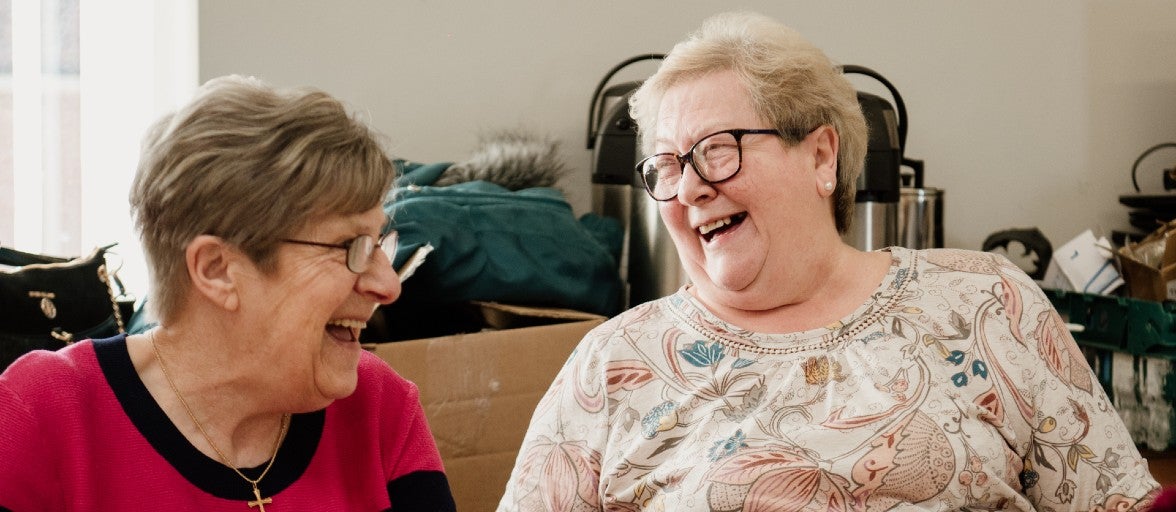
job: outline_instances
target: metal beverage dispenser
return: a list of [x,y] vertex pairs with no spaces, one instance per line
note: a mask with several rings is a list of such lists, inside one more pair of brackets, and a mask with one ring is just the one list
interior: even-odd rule
[[[847,74],[863,74],[881,82],[889,91],[895,102],[894,106],[881,97],[858,91],[857,97],[869,129],[868,149],[864,168],[857,181],[856,201],[854,219],[849,232],[842,238],[849,244],[861,250],[874,250],[896,245],[919,249],[931,247],[942,247],[942,190],[923,188],[923,161],[904,157],[907,128],[906,106],[896,88],[880,74],[868,68],[854,65],[844,65],[843,72]],[[902,165],[913,169],[913,183],[903,184]],[[932,198],[935,202],[927,201],[920,202],[919,198]],[[919,206],[930,203],[931,211]],[[923,236],[930,229],[931,235]]]
[[846,238],[846,242],[862,250],[870,251],[895,245],[898,238],[898,214],[901,156],[895,111],[887,101],[874,95],[858,91],[857,96],[869,128],[868,148],[864,167],[858,178],[855,200],[854,219]]
[[589,115],[587,148],[593,150],[591,180],[593,185],[592,212],[618,220],[623,227],[624,241],[619,268],[620,276],[627,286],[622,302],[625,308],[670,294],[688,281],[668,232],[660,219],[656,201],[649,197],[637,177],[635,166],[642,156],[637,143],[637,128],[628,111],[628,98],[642,82],[632,81],[608,87],[608,81],[621,69],[638,61],[662,59],[662,54],[646,54],[627,59],[608,72],[595,89]]

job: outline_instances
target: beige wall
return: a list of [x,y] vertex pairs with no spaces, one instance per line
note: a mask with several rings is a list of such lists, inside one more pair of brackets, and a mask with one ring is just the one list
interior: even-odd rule
[[[946,243],[954,247],[977,248],[989,233],[1007,228],[1039,226],[1056,247],[1089,227],[1104,234],[1127,227],[1127,209],[1118,204],[1118,195],[1132,192],[1130,165],[1148,146],[1176,139],[1176,13],[1167,0],[1022,2],[1009,0],[954,2],[931,0],[876,2],[766,0],[737,2],[692,1],[658,2],[515,0],[476,2],[461,0],[200,0],[200,80],[228,73],[252,74],[282,85],[317,85],[368,111],[372,122],[391,139],[397,156],[427,162],[460,160],[469,154],[482,130],[523,126],[557,137],[574,173],[563,183],[577,212],[588,210],[590,152],[584,148],[588,108],[595,85],[612,66],[633,55],[665,51],[708,15],[722,8],[746,8],[772,15],[802,32],[839,62],[863,65],[879,71],[898,87],[907,105],[910,121],[907,156],[926,160],[927,185],[946,188]],[[1160,166],[1172,166],[1176,153],[1160,152],[1141,167],[1142,187],[1160,190]],[[653,70],[650,62],[616,79],[641,78]],[[884,95],[885,91],[863,76],[858,87]]]

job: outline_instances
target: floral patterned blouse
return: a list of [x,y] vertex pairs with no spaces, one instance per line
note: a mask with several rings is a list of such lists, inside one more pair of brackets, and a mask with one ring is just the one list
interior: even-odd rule
[[1126,510],[1151,499],[1160,489],[1058,314],[1030,277],[1004,258],[988,253],[948,249],[919,251],[892,247],[892,267],[873,295],[852,314],[828,327],[787,334],[754,333],[717,319],[686,291],[633,308],[590,332],[571,356],[536,409],[499,511],[664,510],[671,511],[902,510]]

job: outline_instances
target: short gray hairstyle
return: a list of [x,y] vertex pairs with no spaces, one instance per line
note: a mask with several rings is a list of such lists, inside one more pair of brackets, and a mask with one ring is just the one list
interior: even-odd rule
[[654,153],[657,117],[664,94],[676,84],[719,71],[733,71],[745,85],[757,113],[783,134],[786,143],[796,144],[800,136],[821,125],[831,125],[839,135],[838,180],[834,195],[834,216],[839,233],[847,233],[852,221],[858,176],[863,168],[868,142],[867,125],[858,102],[855,89],[842,72],[823,52],[792,29],[766,16],[747,12],[721,13],[705,20],[701,28],[674,46],[654,75],[645,81],[630,99],[630,114],[638,125],[643,152]]
[[228,76],[207,81],[188,105],[154,123],[144,139],[139,165],[130,190],[131,213],[142,240],[151,274],[150,307],[162,323],[180,311],[190,285],[185,262],[186,245],[198,235],[215,235],[238,247],[266,273],[276,270],[276,252],[281,240],[323,216],[361,213],[383,204],[397,172],[373,130],[352,115],[342,103],[323,91],[307,88],[277,89],[255,78]]

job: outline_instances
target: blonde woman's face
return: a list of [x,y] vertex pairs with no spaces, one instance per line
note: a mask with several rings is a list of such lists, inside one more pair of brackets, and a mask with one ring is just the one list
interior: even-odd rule
[[[686,166],[676,198],[659,203],[660,213],[674,241],[685,268],[701,298],[718,301],[736,307],[762,303],[774,287],[787,286],[790,276],[799,270],[793,257],[807,245],[814,219],[829,217],[828,204],[817,193],[812,161],[803,150],[806,142],[788,149],[777,135],[757,134],[743,137],[741,171],[730,180],[712,185],[702,181],[692,167]],[[755,113],[743,84],[732,71],[722,71],[678,84],[668,90],[661,103],[656,128],[656,151],[682,154],[705,135],[728,129],[763,129],[772,127]]]

